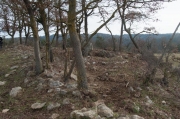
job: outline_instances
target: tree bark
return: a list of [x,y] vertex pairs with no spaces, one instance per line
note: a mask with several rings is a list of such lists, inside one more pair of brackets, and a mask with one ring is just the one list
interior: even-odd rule
[[30,19],[31,27],[33,32],[34,42],[34,48],[35,62],[35,70],[36,74],[39,74],[43,72],[43,68],[40,54],[39,41],[38,29],[36,24],[36,20],[35,20],[33,11],[28,0],[23,0],[26,6]]
[[89,89],[88,88],[87,79],[85,66],[81,50],[81,46],[80,41],[78,35],[76,31],[76,26],[75,22],[76,18],[76,0],[69,0],[69,4],[68,21],[68,25],[70,36],[71,42],[72,40],[74,54],[76,63],[76,66],[78,74],[77,73],[78,77],[78,89],[83,90]]

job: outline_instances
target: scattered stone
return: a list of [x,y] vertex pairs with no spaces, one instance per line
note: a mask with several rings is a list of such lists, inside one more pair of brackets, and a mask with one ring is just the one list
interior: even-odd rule
[[77,97],[82,97],[81,92],[78,90],[74,91],[73,90],[72,94]]
[[97,114],[95,110],[91,110],[86,108],[82,108],[81,110],[76,110],[72,112],[71,111],[70,117],[73,119],[86,119],[84,118],[91,119],[96,119],[94,118],[98,115]]
[[100,117],[105,117],[109,118],[113,117],[114,113],[113,112],[110,108],[106,106],[102,100],[97,101],[95,103],[95,107],[96,105],[98,115],[102,116]]
[[127,115],[125,116],[119,117],[116,119],[144,119],[144,118],[137,115]]
[[40,83],[38,84],[36,89],[39,91],[41,91],[44,87],[45,89],[46,85],[42,83]]
[[[72,73],[71,72],[71,76],[70,77],[76,81],[77,81],[77,75],[76,75]],[[63,76],[64,75],[64,71],[61,71],[60,75]]]
[[71,76],[71,78],[75,80],[76,82],[77,80],[77,76],[76,75],[72,73]]
[[50,89],[46,92],[51,93],[55,90],[51,89]]
[[55,81],[52,79],[50,79],[49,82],[49,86],[52,88],[57,88],[64,85],[63,84],[63,83],[59,81]]
[[60,91],[58,90],[55,91],[60,93],[58,94],[65,95],[66,95],[68,91],[62,89]]
[[70,99],[69,98],[65,98],[62,103],[63,105],[67,105],[70,104]]
[[68,90],[73,90],[77,89],[77,84],[67,84],[66,87]]
[[166,101],[163,100],[162,103],[164,105],[166,105]]
[[44,107],[46,103],[46,102],[42,103],[35,103],[31,105],[31,108],[34,109],[40,109]]
[[142,88],[141,87],[137,87],[137,90],[142,91]]
[[53,73],[50,71],[46,69],[43,73],[45,74],[43,75],[45,75],[49,78],[53,78],[54,73]]
[[1,86],[5,85],[6,81],[0,81],[0,86]]
[[29,82],[29,79],[27,78],[25,78],[24,81],[25,84]]
[[124,61],[122,61],[121,64],[124,64],[129,62],[126,60]]
[[153,91],[153,89],[149,87],[147,87],[147,89],[149,92]]
[[135,92],[134,88],[130,86],[129,89],[129,93]]
[[149,97],[150,96],[146,96],[146,103],[144,103],[148,106],[150,106],[154,103],[153,102]]
[[23,59],[28,59],[30,57],[28,56],[22,56]]
[[19,66],[13,66],[10,68],[11,70],[19,68]]
[[16,72],[16,69],[15,69],[11,71],[10,70],[9,74],[12,75]]
[[4,109],[3,108],[2,113],[7,113],[10,109]]
[[140,107],[134,103],[133,110],[136,112],[134,113],[139,113],[140,111]]
[[26,75],[30,77],[35,75],[35,72],[34,71],[30,71],[27,73],[28,74]]
[[60,115],[56,113],[53,113],[50,118],[51,119],[57,119]]
[[16,88],[12,88],[12,90],[10,92],[10,96],[15,97],[21,92],[22,88],[20,87],[14,87]]
[[49,103],[49,105],[47,106],[47,110],[52,110],[52,109],[60,107],[60,104],[58,103],[54,103],[53,102]]
[[103,65],[104,65],[108,64],[105,62],[100,63]]
[[36,79],[40,82],[38,83],[44,83],[48,80],[41,78],[43,77],[39,77]]
[[9,74],[5,74],[5,78],[9,77],[11,75]]

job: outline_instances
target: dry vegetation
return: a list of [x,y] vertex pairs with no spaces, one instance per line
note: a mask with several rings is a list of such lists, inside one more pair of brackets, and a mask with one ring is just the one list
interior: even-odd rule
[[[136,114],[141,116],[147,119],[167,119],[171,116],[171,119],[178,119],[180,116],[180,93],[179,82],[176,81],[174,76],[169,77],[169,86],[167,87],[161,85],[161,80],[159,75],[163,75],[161,69],[159,69],[157,78],[154,83],[147,86],[142,85],[144,73],[146,72],[147,62],[140,59],[142,58],[137,54],[127,53],[115,53],[107,51],[106,52],[110,53],[112,57],[99,57],[95,55],[100,51],[95,51],[89,56],[85,58],[89,87],[89,88],[95,92],[95,95],[89,96],[85,96],[81,98],[74,97],[70,92],[65,95],[57,95],[53,93],[48,93],[48,88],[40,91],[36,89],[38,85],[36,81],[40,76],[32,75],[28,78],[32,79],[26,85],[24,81],[28,75],[28,72],[33,70],[33,48],[26,46],[20,45],[6,48],[0,50],[0,81],[6,81],[6,85],[0,86],[0,111],[4,109],[11,109],[6,113],[0,113],[0,119],[47,119],[54,113],[60,114],[59,119],[68,119],[71,112],[76,109],[80,109],[84,107],[92,107],[93,103],[98,100],[102,99],[106,102],[104,103],[113,110],[117,116],[119,115]],[[62,103],[62,100],[66,98],[71,99],[71,104],[67,105],[61,105],[60,107],[50,111],[47,111],[46,107],[38,110],[33,110],[30,108],[32,104],[38,101],[43,102],[57,102]],[[64,58],[62,49],[57,48],[52,48],[55,55],[55,60],[51,65],[51,69],[60,73],[64,70],[63,65]],[[20,96],[13,98],[9,96],[9,93],[12,88],[17,86],[21,86],[23,88],[23,92]],[[14,66],[17,65],[20,67],[14,73],[8,77],[4,77],[10,71],[10,67]],[[154,104],[150,106],[146,106],[146,96],[150,97]],[[47,78],[42,73],[40,77]],[[62,76],[57,78],[62,81]],[[136,107],[140,107],[139,111]],[[164,100],[166,104],[162,103]]]

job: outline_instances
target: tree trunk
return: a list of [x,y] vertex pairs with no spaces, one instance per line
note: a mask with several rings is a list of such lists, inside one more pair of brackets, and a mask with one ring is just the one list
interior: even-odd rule
[[120,35],[119,46],[119,50],[121,53],[122,49],[122,44],[123,32],[123,23],[121,23],[121,30]]
[[77,73],[78,77],[78,89],[80,89],[84,90],[88,89],[87,79],[85,66],[81,50],[81,46],[80,41],[78,35],[76,31],[76,26],[75,22],[76,18],[76,0],[69,0],[69,4],[68,21],[68,25],[70,36],[71,42],[72,40],[74,54],[76,63],[76,66],[78,74]]
[[19,30],[19,32],[20,44],[22,44],[22,30]]
[[34,40],[34,48],[35,62],[35,70],[36,74],[39,74],[43,72],[43,68],[40,54],[39,41],[38,29],[36,23],[34,16],[33,10],[32,9],[28,0],[23,0],[25,4],[28,11],[28,13],[30,17],[30,22],[33,34]]

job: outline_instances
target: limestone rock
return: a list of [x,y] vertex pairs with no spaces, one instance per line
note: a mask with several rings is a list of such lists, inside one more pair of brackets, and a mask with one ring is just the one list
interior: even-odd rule
[[102,116],[100,117],[105,117],[109,118],[113,117],[114,114],[112,110],[103,103],[103,104],[98,105],[97,108],[98,115]]
[[60,107],[60,104],[58,103],[54,103],[53,102],[49,103],[49,105],[47,106],[47,110],[52,110],[52,109]]
[[22,88],[20,87],[14,87],[16,88],[12,88],[12,90],[10,92],[10,96],[15,97],[21,92]]
[[49,82],[49,86],[52,88],[57,88],[64,85],[63,84],[63,83],[59,81],[55,81],[52,79],[50,79]]
[[77,80],[77,76],[75,74],[71,74],[71,78],[75,80],[76,82]]
[[81,97],[82,96],[80,91],[76,90],[77,91],[73,91],[72,94],[77,97]]
[[0,81],[0,86],[1,86],[5,85],[6,81]]
[[5,74],[5,78],[9,77],[11,75],[9,74]]
[[65,98],[62,103],[63,105],[67,105],[70,104],[70,99],[69,98]]
[[56,113],[53,113],[50,118],[51,119],[57,119],[60,115]]
[[148,97],[150,96],[146,96],[146,103],[144,103],[148,106],[149,106],[153,105],[153,101]]
[[73,90],[77,89],[77,84],[67,84],[66,87],[68,90]]
[[4,109],[3,108],[2,113],[6,113],[10,110],[8,109]]
[[34,109],[40,109],[44,107],[46,103],[46,102],[42,103],[35,103],[31,105],[31,108]]
[[125,116],[117,118],[118,119],[144,119],[144,118],[137,115],[128,115],[126,116]]
[[13,70],[19,68],[19,66],[13,66],[9,69]]
[[94,118],[98,115],[97,114],[95,110],[91,110],[86,108],[82,108],[81,110],[76,110],[72,112],[71,113],[70,115],[72,119],[86,119],[84,118],[91,119],[96,119]]

